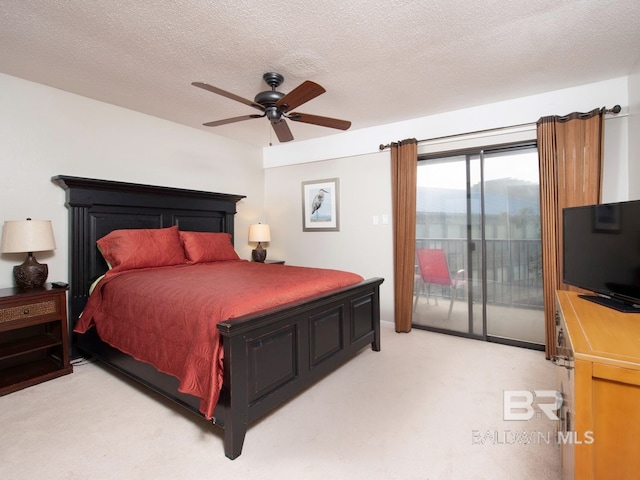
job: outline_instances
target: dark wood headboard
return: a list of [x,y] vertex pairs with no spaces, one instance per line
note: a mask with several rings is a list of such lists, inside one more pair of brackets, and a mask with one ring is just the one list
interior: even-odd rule
[[177,225],[181,230],[215,232],[227,232],[234,236],[234,216],[236,212],[236,203],[246,196],[102,180],[59,175],[52,177],[52,181],[67,191],[65,204],[69,211],[69,272],[70,294],[69,308],[70,316],[70,332],[86,303],[91,282],[108,269],[97,248],[96,241],[113,230],[137,228],[163,228]]

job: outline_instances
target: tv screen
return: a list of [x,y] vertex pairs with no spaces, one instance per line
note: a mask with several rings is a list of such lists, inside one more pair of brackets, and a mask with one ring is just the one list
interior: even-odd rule
[[633,201],[566,208],[563,211],[563,281],[567,284],[579,287],[597,294],[596,296],[584,295],[585,298],[621,311],[640,313],[640,200]]

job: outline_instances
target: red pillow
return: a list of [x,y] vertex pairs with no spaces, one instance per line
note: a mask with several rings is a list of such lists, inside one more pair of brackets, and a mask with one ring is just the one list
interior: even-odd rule
[[117,271],[182,264],[186,263],[186,261],[177,226],[167,228],[153,229],[130,229],[114,230],[97,241],[98,247],[112,271]]
[[229,260],[239,260],[239,257],[235,251],[231,241],[231,235],[226,233],[200,232],[180,231],[179,234],[182,240],[186,257],[189,263],[196,263],[213,262]]

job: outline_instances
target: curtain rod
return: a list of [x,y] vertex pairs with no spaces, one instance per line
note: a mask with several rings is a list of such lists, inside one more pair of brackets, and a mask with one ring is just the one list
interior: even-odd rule
[[[478,134],[507,129],[508,128],[515,128],[531,126],[536,125],[537,122],[531,122],[527,123],[501,127],[497,127],[458,134],[454,134],[437,137],[426,139],[418,140],[417,143],[422,143],[430,141],[442,140],[462,136]],[[616,114],[620,113],[621,109],[621,105],[616,105],[610,109],[603,108],[605,114],[609,114],[611,113]],[[390,148],[391,144],[379,144],[379,150],[382,151],[388,148]]]

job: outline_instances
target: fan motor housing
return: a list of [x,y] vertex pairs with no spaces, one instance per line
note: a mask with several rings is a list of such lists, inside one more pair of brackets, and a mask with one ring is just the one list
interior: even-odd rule
[[273,90],[271,91],[264,91],[257,94],[254,99],[255,102],[266,107],[267,106],[272,106],[276,104],[284,95],[284,93]]

